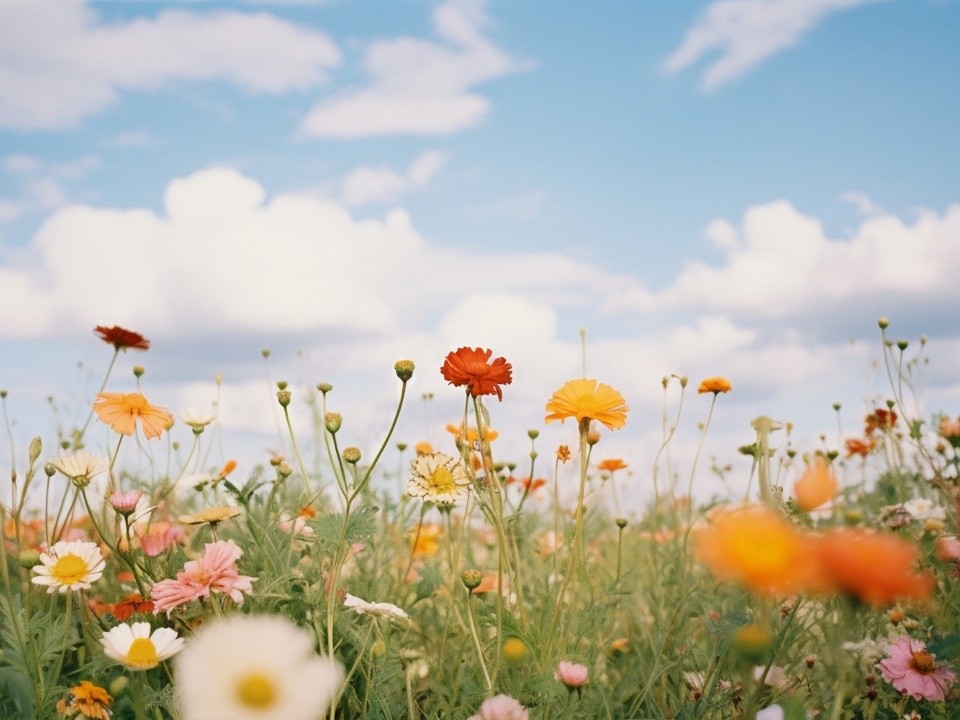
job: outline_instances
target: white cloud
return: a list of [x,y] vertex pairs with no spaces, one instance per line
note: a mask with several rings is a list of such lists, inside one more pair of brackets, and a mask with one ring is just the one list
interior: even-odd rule
[[72,161],[48,165],[36,157],[20,154],[10,154],[3,159],[3,169],[9,173],[18,176],[18,184],[23,192],[16,198],[0,198],[0,205],[4,208],[0,212],[0,223],[10,221],[30,213],[47,212],[63,206],[68,203],[68,194],[62,182],[76,180],[87,175],[101,164],[99,158],[92,155],[86,155]]
[[175,9],[162,12],[154,18],[105,23],[80,0],[13,0],[0,4],[0,126],[21,129],[57,129],[70,127],[114,102],[122,90],[157,90],[170,81],[225,80],[251,92],[278,93],[309,88],[323,82],[326,70],[339,64],[340,52],[325,34],[303,29],[265,13],[242,13],[230,11],[200,12]]
[[859,191],[849,191],[844,193],[840,197],[841,200],[854,206],[859,214],[863,216],[874,216],[884,213],[884,208],[876,204],[866,193]]
[[711,91],[738,78],[773,55],[798,43],[802,36],[812,30],[829,15],[835,12],[882,0],[719,0],[710,4],[686,34],[681,44],[665,61],[665,69],[671,73],[683,71],[715,53],[719,56],[711,60],[701,79],[701,89]]
[[707,232],[725,255],[722,265],[715,267],[699,262],[690,263],[662,293],[652,294],[641,291],[622,296],[619,307],[646,310],[687,309],[742,313],[744,318],[787,318],[835,309],[840,302],[849,307],[886,297],[888,302],[908,298],[914,306],[960,302],[960,290],[954,281],[960,271],[960,205],[950,205],[941,215],[931,210],[920,210],[912,222],[887,214],[864,219],[849,239],[829,239],[818,219],[803,214],[783,200],[748,208],[738,229],[724,221],[713,221]]
[[315,105],[303,121],[301,130],[309,136],[350,138],[399,134],[438,135],[449,134],[479,124],[489,111],[489,101],[472,90],[481,83],[519,71],[518,63],[481,34],[488,23],[480,0],[456,0],[439,6],[433,13],[434,28],[439,43],[407,37],[374,42],[367,49],[363,64],[371,82],[367,87],[351,89]]
[[424,186],[439,172],[449,159],[449,154],[438,151],[425,151],[415,158],[405,172],[401,173],[389,167],[361,167],[354,170],[344,178],[341,197],[345,204],[352,207],[372,203],[385,203],[394,202],[406,192]]

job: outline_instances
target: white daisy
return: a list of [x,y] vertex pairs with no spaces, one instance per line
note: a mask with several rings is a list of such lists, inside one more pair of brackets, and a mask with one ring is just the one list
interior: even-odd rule
[[149,670],[183,649],[184,641],[171,628],[158,628],[151,633],[150,623],[138,622],[131,625],[121,624],[104,633],[100,641],[107,656],[131,670]]
[[78,484],[87,485],[92,478],[107,471],[109,466],[107,458],[101,455],[84,452],[77,452],[69,455],[63,455],[51,462],[54,467],[73,482]]
[[181,702],[183,720],[315,720],[323,715],[335,697],[344,679],[344,669],[338,661],[315,654],[313,635],[281,616],[234,615],[203,625],[174,660],[176,684]]
[[405,489],[408,495],[425,499],[439,506],[453,506],[459,497],[469,486],[470,482],[466,475],[462,460],[440,452],[418,455],[411,463],[411,476]]
[[105,563],[99,548],[95,543],[82,541],[61,541],[56,543],[46,552],[40,555],[41,565],[34,566],[33,570],[36,574],[31,580],[35,584],[48,586],[48,593],[87,589],[102,576]]
[[213,409],[198,407],[188,407],[180,409],[180,417],[185,424],[192,428],[194,432],[202,432],[202,430],[216,419],[216,413]]
[[903,509],[914,519],[922,521],[925,520],[945,520],[946,516],[944,508],[935,504],[932,500],[924,498],[917,498],[903,503]]
[[368,602],[350,594],[346,594],[343,604],[343,607],[354,610],[359,614],[366,614],[378,617],[386,617],[392,619],[399,619],[408,620],[409,616],[406,612],[397,606],[390,603],[381,602],[375,603]]

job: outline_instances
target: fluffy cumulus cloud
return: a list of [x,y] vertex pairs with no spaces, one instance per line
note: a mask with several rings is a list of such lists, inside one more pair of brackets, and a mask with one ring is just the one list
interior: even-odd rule
[[386,166],[373,167],[365,166],[357,168],[347,175],[342,182],[341,198],[347,206],[357,206],[374,203],[387,203],[394,202],[407,192],[424,186],[440,171],[449,159],[448,154],[440,151],[431,150],[420,153],[403,173]]
[[690,68],[705,58],[717,55],[710,60],[701,80],[701,88],[711,91],[726,83],[733,81],[775,54],[795,45],[829,15],[835,12],[884,0],[718,0],[707,7],[686,34],[680,45],[665,61],[666,71],[673,73]]
[[69,127],[114,102],[120,92],[131,90],[157,90],[170,81],[223,80],[255,93],[276,93],[311,88],[324,81],[326,71],[341,62],[339,50],[325,34],[299,27],[265,13],[246,13],[224,10],[204,13],[175,9],[124,22],[102,22],[95,10],[80,0],[9,0],[0,4],[0,126],[21,129],[57,129]]
[[473,89],[482,83],[520,70],[520,64],[482,34],[488,23],[481,0],[455,0],[436,7],[433,18],[436,42],[407,37],[373,42],[366,50],[363,65],[369,79],[368,85],[349,89],[314,106],[302,122],[302,132],[309,136],[350,138],[399,134],[448,134],[479,124],[489,112],[489,101]]
[[664,291],[654,294],[641,291],[617,299],[620,309],[644,310],[691,309],[736,313],[739,317],[780,321],[818,314],[829,317],[837,307],[854,316],[858,307],[891,308],[902,302],[908,308],[930,308],[960,302],[960,293],[954,280],[960,270],[960,205],[949,205],[942,213],[923,208],[907,220],[891,214],[876,214],[863,220],[849,238],[830,238],[817,218],[806,215],[783,199],[747,209],[738,227],[726,220],[716,220],[707,227],[707,237],[724,255],[718,266],[699,261],[688,264]]

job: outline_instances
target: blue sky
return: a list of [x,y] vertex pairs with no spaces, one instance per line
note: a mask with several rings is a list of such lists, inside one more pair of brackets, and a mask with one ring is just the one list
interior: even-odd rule
[[[172,408],[211,400],[213,373],[224,373],[221,421],[225,455],[268,444],[274,423],[260,349],[271,347],[271,373],[307,388],[324,379],[335,383],[354,416],[357,444],[371,443],[396,390],[389,371],[395,358],[412,357],[419,364],[414,393],[432,392],[434,426],[455,418],[460,398],[436,373],[444,353],[461,345],[488,346],[514,363],[516,382],[493,418],[505,431],[504,454],[522,453],[526,427],[542,426],[542,403],[562,381],[581,373],[580,327],[588,332],[588,373],[621,388],[634,410],[628,430],[612,436],[601,455],[624,455],[638,475],[648,474],[660,437],[661,377],[727,374],[736,390],[720,402],[709,453],[739,463],[733,448],[750,441],[749,420],[760,413],[795,422],[801,450],[837,428],[831,404],[842,401],[849,436],[872,401],[889,395],[878,367],[877,316],[890,315],[896,337],[929,336],[923,412],[957,412],[960,289],[960,3],[955,0],[746,0],[583,3],[547,1],[100,2],[13,0],[0,5],[0,375],[18,438],[51,432],[47,396],[56,396],[67,419],[81,417],[105,359],[91,327],[121,323],[153,339],[150,355],[123,357],[115,389],[128,389],[133,362],[148,365],[148,397]],[[677,453],[695,446],[707,399],[688,397]],[[438,433],[413,406],[400,430],[410,442]],[[570,434],[568,428],[546,430],[543,450]]]

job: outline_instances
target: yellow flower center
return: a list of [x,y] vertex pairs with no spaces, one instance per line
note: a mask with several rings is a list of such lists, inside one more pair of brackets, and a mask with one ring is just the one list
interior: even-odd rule
[[428,482],[432,490],[438,494],[454,492],[456,485],[452,473],[445,467],[442,466],[435,469],[428,478]]
[[126,664],[132,668],[141,669],[148,669],[158,666],[159,660],[155,646],[150,638],[135,638],[130,647],[127,653],[126,660]]
[[71,585],[81,582],[88,573],[89,569],[85,560],[77,555],[71,553],[59,558],[51,570],[51,574],[61,585]]
[[271,677],[260,673],[253,673],[243,677],[236,686],[237,696],[241,704],[247,707],[258,709],[264,709],[276,703],[278,694],[276,685]]

